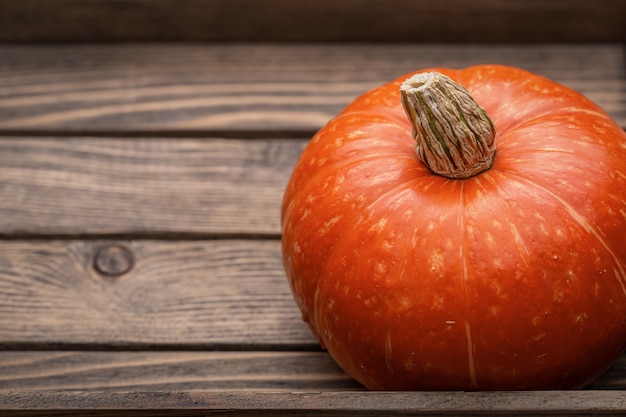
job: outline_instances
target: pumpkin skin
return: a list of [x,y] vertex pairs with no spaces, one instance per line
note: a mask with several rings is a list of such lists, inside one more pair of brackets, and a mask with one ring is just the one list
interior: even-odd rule
[[410,73],[360,96],[313,136],[297,162],[284,194],[281,216],[283,263],[292,293],[306,323],[341,368],[371,390],[512,390],[581,388],[596,378],[614,362],[626,345],[626,134],[602,109],[580,94],[548,79],[514,67],[482,65],[459,70],[432,68],[464,86],[491,117],[496,129],[496,152],[492,168],[468,179],[449,179],[432,173],[417,157],[410,124],[401,105],[399,87]]

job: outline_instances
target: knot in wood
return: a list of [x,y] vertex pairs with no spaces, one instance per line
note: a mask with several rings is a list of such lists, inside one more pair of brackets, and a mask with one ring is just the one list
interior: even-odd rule
[[108,245],[99,248],[95,256],[94,263],[95,270],[102,275],[114,277],[120,276],[130,271],[134,264],[134,258],[132,252],[128,249],[120,245]]

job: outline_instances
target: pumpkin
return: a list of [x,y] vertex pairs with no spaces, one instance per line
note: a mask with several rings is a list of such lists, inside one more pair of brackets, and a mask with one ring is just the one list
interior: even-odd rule
[[303,151],[286,186],[281,212],[283,263],[294,299],[315,336],[341,368],[370,390],[526,390],[583,388],[612,365],[626,347],[626,133],[598,106],[579,93],[549,79],[516,67],[480,65],[463,69],[431,68],[408,74],[361,95],[318,131]]

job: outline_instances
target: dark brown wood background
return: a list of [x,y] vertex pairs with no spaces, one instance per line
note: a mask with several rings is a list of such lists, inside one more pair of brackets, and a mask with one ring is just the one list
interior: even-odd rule
[[378,0],[82,0],[0,0],[0,41],[213,41],[331,42],[354,41],[439,42],[611,42],[626,40],[626,4],[621,0],[437,0]]
[[626,358],[622,359],[587,390],[570,392],[486,393],[368,393],[342,372],[318,345],[297,312],[283,272],[280,253],[280,201],[293,165],[312,134],[360,93],[415,69],[438,66],[459,68],[482,63],[511,64],[548,76],[589,96],[626,128],[626,1],[488,1],[224,0],[0,0],[0,415],[200,415],[219,411],[232,414],[429,415],[618,415],[626,411]]

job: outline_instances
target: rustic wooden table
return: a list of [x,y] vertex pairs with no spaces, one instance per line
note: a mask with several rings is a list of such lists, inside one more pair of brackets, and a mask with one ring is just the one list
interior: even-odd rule
[[[314,132],[360,93],[414,69],[437,66],[462,67],[482,63],[513,64],[547,76],[587,94],[626,128],[626,69],[624,4],[617,1],[600,1],[600,9],[588,9],[583,1],[551,2],[563,22],[526,35],[530,43],[513,42],[522,26],[552,10],[541,2],[509,2],[526,20],[518,21],[508,8],[488,1],[466,10],[486,25],[499,12],[509,27],[495,25],[495,34],[469,36],[470,43],[433,43],[445,33],[460,40],[453,27],[427,38],[406,36],[404,20],[391,28],[371,25],[370,37],[355,38],[344,28],[333,32],[348,15],[337,2],[322,2],[336,13],[328,19],[331,29],[309,33],[303,16],[322,10],[305,0],[295,12],[279,0],[265,3],[290,10],[296,23],[287,27],[253,1],[246,1],[244,20],[258,12],[271,22],[254,33],[230,32],[226,22],[211,37],[197,30],[213,21],[195,10],[206,6],[218,21],[220,7],[233,13],[224,1],[182,2],[189,10],[183,15],[171,1],[155,2],[151,9],[138,0],[90,2],[55,1],[55,10],[42,1],[0,2],[0,141],[0,416],[68,415],[204,415],[209,413],[304,415],[478,415],[617,415],[626,413],[626,357],[586,390],[565,392],[369,393],[343,373],[318,345],[301,319],[290,293],[281,264],[279,209],[282,193],[296,159]],[[138,8],[173,33],[169,12],[192,27],[181,40],[210,42],[144,43],[143,34],[159,41],[180,40],[132,24],[139,16]],[[391,14],[387,7],[371,1],[364,17]],[[442,11],[430,3],[434,29],[440,27]],[[386,43],[375,43],[377,27],[390,33]],[[543,35],[548,41],[562,35],[567,43],[534,42]],[[257,37],[267,42],[239,42],[238,36]],[[565,30],[585,21],[587,32]],[[412,7],[408,1],[394,1],[392,7]],[[90,23],[76,26],[77,15]],[[360,43],[327,42],[330,37],[345,41]],[[443,6],[465,3],[445,0]]]

